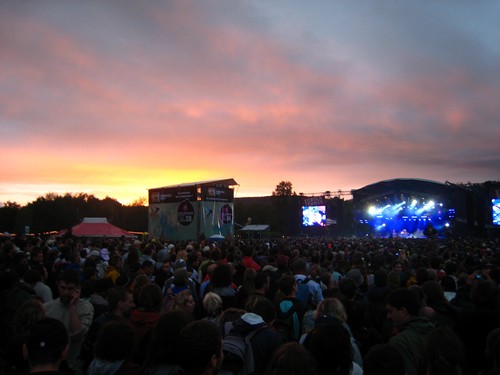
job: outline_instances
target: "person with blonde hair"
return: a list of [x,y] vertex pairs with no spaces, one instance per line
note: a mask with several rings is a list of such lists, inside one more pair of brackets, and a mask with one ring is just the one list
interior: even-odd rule
[[176,254],[176,260],[183,259],[181,260],[187,261],[188,254],[186,250],[179,250]]
[[190,290],[184,290],[179,293],[175,295],[173,305],[173,310],[180,310],[193,315],[196,304]]
[[222,301],[221,297],[217,294],[212,292],[209,292],[204,296],[203,301],[203,307],[206,313],[205,319],[210,321],[219,326],[222,312]]
[[322,301],[318,306],[314,313],[314,320],[316,320],[322,316],[332,316],[338,319],[340,322],[345,323],[347,320],[347,314],[343,305],[337,298],[328,298]]
[[304,316],[302,325],[303,329],[303,336],[299,342],[303,342],[304,336],[311,331],[315,327],[315,322],[319,317],[324,316],[333,316],[338,319],[343,323],[345,323],[347,319],[347,314],[343,305],[338,299],[333,297],[329,297],[324,299],[317,307],[315,310],[310,310],[306,312]]

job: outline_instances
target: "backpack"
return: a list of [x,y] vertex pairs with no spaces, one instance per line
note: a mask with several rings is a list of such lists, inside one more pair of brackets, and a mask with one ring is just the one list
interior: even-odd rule
[[[278,307],[276,319],[274,321],[273,326],[280,334],[284,342],[294,341],[298,341],[300,337],[300,323],[297,314],[297,303],[293,301],[283,300]],[[282,311],[281,306],[283,302],[287,302],[293,305],[285,312]]]
[[266,326],[262,326],[252,331],[245,336],[240,335],[235,333],[231,333],[225,336],[223,340],[223,351],[224,357],[221,369],[218,372],[218,374],[227,375],[246,375],[254,373],[255,367],[253,352],[251,341],[255,334],[261,330],[266,328]]
[[308,285],[307,284],[310,280],[311,279],[307,278],[302,281],[298,279],[296,281],[297,289],[296,293],[296,297],[308,310],[314,308],[313,304],[312,293]]

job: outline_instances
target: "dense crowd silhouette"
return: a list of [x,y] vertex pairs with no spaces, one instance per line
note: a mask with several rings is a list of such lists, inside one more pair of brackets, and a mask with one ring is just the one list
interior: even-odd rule
[[500,278],[499,239],[421,238],[285,238],[265,240],[179,241],[96,238],[92,239],[21,237],[0,239],[0,311],[2,338],[0,352],[0,373],[8,375],[40,372],[51,374],[400,374],[498,374],[500,370]]

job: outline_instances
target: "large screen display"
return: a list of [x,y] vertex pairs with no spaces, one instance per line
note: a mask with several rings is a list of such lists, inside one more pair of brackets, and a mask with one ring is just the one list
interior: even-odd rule
[[500,226],[500,198],[495,198],[497,199],[492,199],[492,211],[493,225],[495,225]]
[[302,206],[302,226],[326,226],[326,206]]

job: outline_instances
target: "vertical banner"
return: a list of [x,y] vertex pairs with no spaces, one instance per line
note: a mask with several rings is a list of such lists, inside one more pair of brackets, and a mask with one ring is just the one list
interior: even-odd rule
[[179,204],[177,212],[177,219],[180,225],[187,226],[191,224],[192,224],[195,218],[195,211],[193,206],[189,201],[185,200]]
[[233,218],[234,207],[234,203],[218,202],[211,201],[211,202],[203,201],[201,203],[202,207],[201,212],[205,212],[204,217],[201,221],[201,226],[200,230],[207,238],[215,234],[219,234],[225,236],[234,234],[233,233],[234,216]]
[[221,220],[224,225],[232,224],[233,222],[233,211],[230,205],[228,204],[226,204],[222,206],[221,211]]

